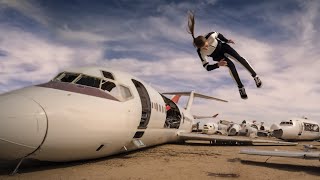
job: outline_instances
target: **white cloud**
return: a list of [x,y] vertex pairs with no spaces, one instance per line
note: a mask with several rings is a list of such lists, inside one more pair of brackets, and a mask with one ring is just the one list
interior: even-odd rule
[[46,14],[41,7],[39,7],[37,2],[32,0],[22,0],[24,1],[18,0],[1,0],[0,3],[0,7],[5,8],[9,7],[15,9],[20,12],[26,16],[31,18],[40,23],[44,25],[48,25],[48,22],[50,18]]
[[101,43],[108,40],[111,40],[111,37],[109,38],[100,34],[84,31],[77,31],[69,29],[70,28],[66,25],[64,25],[64,27],[56,30],[57,35],[61,40],[74,42],[90,44],[94,44]]
[[0,65],[1,69],[1,74],[0,83],[4,84],[4,87],[0,88],[0,91],[11,90],[5,86],[5,84],[11,84],[14,81],[28,82],[33,84],[36,83],[48,81],[54,75],[64,68],[71,66],[94,64],[98,62],[98,60],[102,60],[103,50],[96,47],[89,48],[71,47],[53,43],[48,40],[37,37],[37,35],[12,28],[1,26],[0,33],[5,35],[0,42],[0,46],[4,51],[9,52],[6,56],[1,57]]

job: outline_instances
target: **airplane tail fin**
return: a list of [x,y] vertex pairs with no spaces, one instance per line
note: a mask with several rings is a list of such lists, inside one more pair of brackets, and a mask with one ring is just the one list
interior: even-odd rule
[[205,95],[198,93],[193,92],[195,91],[191,91],[189,92],[171,92],[161,93],[163,94],[172,95],[189,96],[189,99],[185,109],[189,111],[190,111],[191,107],[193,103],[194,98],[196,97],[206,99],[214,100],[224,102],[228,102],[228,101],[221,99],[210,96]]
[[179,99],[180,99],[181,95],[173,95],[175,96],[171,99],[174,103],[178,103]]

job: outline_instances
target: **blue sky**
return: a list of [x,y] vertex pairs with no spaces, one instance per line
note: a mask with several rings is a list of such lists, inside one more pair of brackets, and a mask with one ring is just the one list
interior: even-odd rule
[[[168,91],[184,91],[191,90],[229,100],[229,103],[208,102],[197,100],[192,111],[198,115],[208,115],[220,112],[220,118],[240,122],[244,119],[263,121],[269,124],[293,117],[306,116],[320,123],[320,78],[318,74],[320,67],[320,39],[318,35],[320,19],[320,2],[316,0],[270,0],[266,1],[240,0],[174,1],[154,0],[149,2],[140,0],[110,0],[106,1],[94,0],[71,0],[67,1],[57,0],[0,0],[0,93],[27,86],[46,82],[63,69],[76,66],[95,65],[111,67],[131,73],[149,83],[161,92]],[[192,38],[186,31],[188,10],[194,10],[196,14],[195,35],[202,35],[211,31],[218,31],[228,38],[234,40],[236,44],[232,45],[240,54],[248,60],[260,76],[264,84],[263,89],[257,89],[249,73],[240,65],[236,63],[239,74],[246,88],[249,100],[242,100],[239,95],[237,87],[230,76],[227,68],[221,68],[208,72],[203,68],[192,43]]]

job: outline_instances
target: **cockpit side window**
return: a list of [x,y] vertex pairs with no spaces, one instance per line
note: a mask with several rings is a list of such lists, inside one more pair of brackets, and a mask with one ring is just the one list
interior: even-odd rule
[[114,77],[110,72],[102,71],[103,76],[106,78],[114,80]]
[[102,81],[98,78],[88,76],[82,75],[82,77],[75,83],[78,84],[88,86],[98,88],[100,87],[100,81]]
[[102,80],[101,88],[102,90],[111,92],[113,88],[117,87],[116,86],[115,83],[108,81]]
[[132,97],[132,94],[129,88],[122,85],[118,86],[120,87],[120,91],[122,95],[124,98],[125,99],[127,100],[128,99]]
[[114,83],[110,81],[108,81],[102,80],[101,87],[102,90],[107,91],[107,92],[115,97],[119,97],[119,90],[115,83]]

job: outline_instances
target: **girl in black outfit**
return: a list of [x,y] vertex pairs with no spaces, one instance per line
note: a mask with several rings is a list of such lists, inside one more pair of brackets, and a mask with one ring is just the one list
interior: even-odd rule
[[[230,59],[232,58],[236,60],[246,68],[250,73],[254,79],[257,87],[259,88],[262,86],[262,82],[248,62],[248,61],[239,55],[228,43],[234,44],[234,41],[226,38],[221,34],[217,32],[211,32],[204,36],[199,36],[195,38],[194,33],[194,26],[195,22],[194,18],[194,14],[190,12],[189,15],[188,28],[189,26],[188,32],[192,35],[193,39],[193,45],[197,48],[197,52],[202,62],[203,67],[208,71],[210,71],[220,67],[221,66],[227,66],[231,73],[230,73],[236,82],[238,86],[241,98],[246,100],[248,97],[245,91],[245,89],[240,79],[234,64]],[[213,61],[218,61],[214,64],[209,64],[206,57],[212,57]]]

